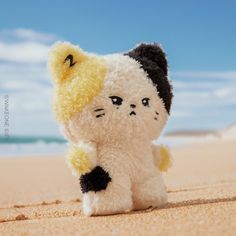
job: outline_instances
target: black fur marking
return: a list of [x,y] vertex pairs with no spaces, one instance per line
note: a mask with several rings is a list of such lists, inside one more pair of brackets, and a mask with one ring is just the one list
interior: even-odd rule
[[89,173],[87,173],[83,175],[81,175],[80,180],[80,184],[82,193],[85,193],[91,191],[97,192],[106,189],[108,184],[112,180],[108,172],[105,171],[102,167],[98,166],[97,166]]
[[142,104],[145,106],[150,107],[149,104],[150,98],[146,98],[148,97],[142,99]]
[[136,115],[136,114],[133,110],[130,114],[130,117],[132,115]]
[[98,108],[100,109],[93,110],[96,112],[105,110],[103,108]]
[[135,108],[137,106],[134,104],[130,104],[131,109],[132,108]]
[[121,97],[115,96],[111,96],[108,98],[110,98],[113,104],[114,105],[118,105],[118,106],[122,105],[123,99]]
[[169,114],[171,112],[170,111],[173,95],[172,91],[172,87],[167,77],[168,77],[168,66],[165,53],[163,51],[158,44],[154,43],[155,44],[141,44],[137,47],[131,51],[123,55],[127,55],[139,62],[144,71],[146,71],[149,77],[155,85],[160,97],[163,101],[166,109]]
[[70,62],[70,67],[72,67],[77,63],[73,61],[73,55],[70,54],[65,58],[64,63],[69,60]]
[[101,113],[103,114],[96,115],[96,118],[98,118],[106,115],[104,114],[106,113]]
[[154,120],[158,120],[158,118],[156,117],[154,117]]

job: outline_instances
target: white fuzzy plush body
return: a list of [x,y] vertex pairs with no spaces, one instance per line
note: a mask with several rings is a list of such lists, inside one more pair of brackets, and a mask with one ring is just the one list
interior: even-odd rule
[[[88,105],[80,112],[77,113],[68,123],[63,126],[64,132],[68,139],[75,144],[82,143],[89,145],[95,150],[94,165],[100,166],[109,173],[111,180],[108,184],[106,189],[98,192],[90,191],[83,194],[83,210],[86,215],[96,215],[111,214],[128,211],[135,209],[144,209],[152,206],[154,207],[162,205],[167,201],[166,189],[160,172],[154,164],[153,150],[151,145],[153,140],[159,136],[168,118],[168,114],[165,109],[163,101],[158,95],[155,87],[144,71],[140,68],[140,64],[127,56],[117,54],[103,57],[107,70],[104,87],[101,93]],[[114,105],[111,101],[111,96],[120,96],[123,100],[121,105]],[[149,106],[144,106],[141,99],[149,97]],[[135,115],[131,115],[131,111],[135,111]],[[105,114],[99,117],[95,117],[99,114]],[[94,111],[101,109],[100,113]]]
[[[111,214],[129,211],[135,209],[145,209],[151,206],[159,206],[167,202],[167,198],[166,191],[160,172],[153,164],[153,158],[150,145],[143,149],[143,143],[141,142],[129,142],[127,151],[127,145],[117,146],[116,147],[107,145],[103,146],[98,146],[98,153],[97,160],[98,164],[108,171],[112,179],[112,181],[108,184],[107,189],[99,192],[89,192],[84,194],[83,199],[83,207],[85,215],[90,215]],[[142,146],[136,146],[141,144]]]

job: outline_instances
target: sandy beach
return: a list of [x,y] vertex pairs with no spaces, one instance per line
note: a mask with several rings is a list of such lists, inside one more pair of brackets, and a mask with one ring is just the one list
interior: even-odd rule
[[79,183],[71,174],[65,163],[63,156],[37,157],[0,157],[0,235],[75,235],[236,235],[236,140],[230,140],[220,141],[192,144],[183,147],[173,148],[172,152],[174,159],[173,167],[164,175],[168,191],[169,203],[161,209],[148,209],[144,211],[137,211],[124,214],[110,216],[90,217],[84,216],[81,211],[81,204],[79,200]]

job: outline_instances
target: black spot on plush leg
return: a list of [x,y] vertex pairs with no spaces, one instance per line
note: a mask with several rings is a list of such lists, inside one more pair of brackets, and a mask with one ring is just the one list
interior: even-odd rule
[[87,173],[81,176],[80,179],[80,184],[82,193],[85,193],[91,191],[97,192],[106,189],[108,184],[111,180],[111,176],[110,178],[108,171],[107,173],[102,167],[98,166],[97,166],[89,173]]

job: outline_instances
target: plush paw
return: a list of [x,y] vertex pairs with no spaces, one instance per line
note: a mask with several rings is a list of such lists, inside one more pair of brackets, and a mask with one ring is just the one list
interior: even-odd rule
[[95,193],[96,192],[90,192],[83,195],[83,212],[86,216],[107,215],[123,213],[129,212],[133,209],[132,204],[132,199],[130,198],[124,198],[118,202],[114,202],[114,204],[111,204],[112,200],[108,198],[110,198],[110,196],[106,195],[106,194],[105,190],[104,192],[100,192],[100,195]]
[[70,147],[67,154],[67,162],[69,166],[72,170],[72,174],[75,176],[80,176],[81,174],[85,174],[91,171],[96,165],[96,150],[92,145],[85,143],[79,143],[81,144],[69,146]]
[[157,168],[162,172],[164,172],[168,170],[172,165],[172,157],[171,153],[167,147],[160,145],[161,146],[153,145],[152,148],[153,150],[154,162]]
[[160,171],[166,171],[171,167],[172,163],[172,157],[170,152],[168,148],[164,146],[161,146],[160,149],[160,161],[158,166]]

